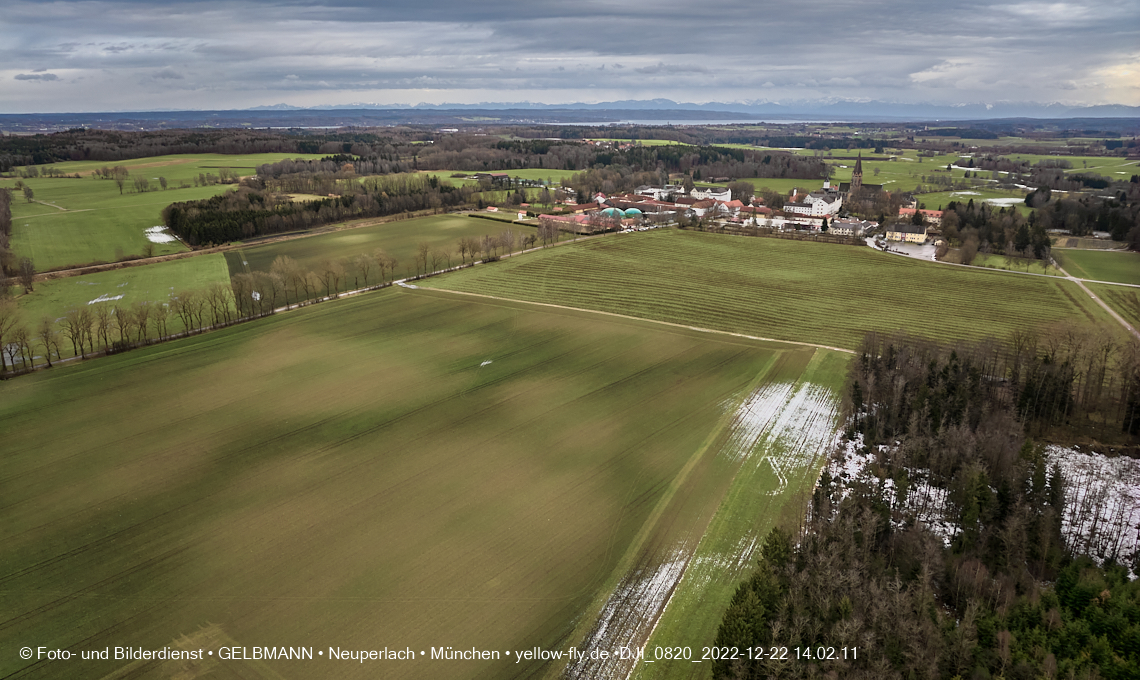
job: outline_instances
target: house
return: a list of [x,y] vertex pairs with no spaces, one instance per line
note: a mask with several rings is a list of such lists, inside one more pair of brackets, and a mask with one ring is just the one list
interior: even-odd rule
[[490,181],[494,184],[510,184],[511,179],[508,173],[476,173],[473,177],[477,180],[481,180],[486,179]]
[[690,196],[699,200],[709,199],[726,202],[732,200],[731,195],[731,190],[725,187],[710,186],[712,187],[694,187],[690,194]]
[[915,225],[908,223],[898,223],[887,226],[886,231],[887,240],[924,244],[927,238],[927,227],[924,225]]
[[662,200],[669,195],[683,196],[686,192],[682,185],[674,185],[669,184],[661,186],[641,186],[636,189],[637,194],[650,197],[655,200]]
[[940,225],[944,211],[938,210],[931,210],[900,207],[898,215],[901,218],[913,218],[916,212],[920,212],[927,221],[936,225]]
[[828,233],[840,236],[852,236],[859,237],[878,226],[877,222],[852,219],[848,218],[837,218],[831,222]]
[[790,213],[802,215],[811,215],[813,210],[813,205],[805,202],[785,202],[783,208],[784,211]]

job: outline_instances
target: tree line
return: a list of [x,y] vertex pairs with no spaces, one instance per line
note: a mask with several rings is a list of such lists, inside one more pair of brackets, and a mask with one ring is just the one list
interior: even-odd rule
[[557,225],[523,231],[507,228],[497,235],[461,238],[451,247],[419,243],[412,259],[402,263],[382,249],[349,257],[325,259],[314,268],[307,268],[287,256],[277,256],[268,270],[233,274],[228,285],[220,282],[201,289],[185,289],[172,294],[167,302],[150,301],[116,304],[101,302],[73,308],[55,321],[49,316],[30,326],[22,318],[15,300],[7,296],[7,281],[0,281],[0,371],[0,375],[35,369],[37,356],[49,367],[64,356],[63,351],[69,345],[75,357],[83,358],[100,352],[110,354],[273,314],[277,310],[336,298],[348,290],[365,290],[386,287],[399,277],[401,263],[406,277],[415,278],[481,261],[487,263],[520,249],[556,243],[560,235]]
[[[1064,543],[1060,529],[1067,483],[1057,467],[1049,467],[1033,433],[1068,427],[1064,414],[1072,410],[1083,388],[1062,368],[1067,362],[1046,338],[942,347],[913,337],[868,335],[855,358],[844,392],[845,438],[859,454],[870,456],[867,475],[851,479],[823,474],[800,525],[774,529],[766,538],[756,570],[738,587],[715,638],[717,646],[858,647],[858,658],[803,662],[721,660],[713,670],[716,678],[793,678],[816,677],[874,678],[1131,678],[1140,673],[1140,581],[1128,581],[1128,569],[1118,562],[1099,567]],[[1115,426],[1131,433],[1140,413],[1140,372],[1133,347],[1129,361],[1118,361],[1126,419]],[[1117,555],[1133,569],[1140,569],[1139,555]]]
[[415,211],[448,209],[466,205],[476,189],[469,187],[455,187],[432,176],[416,175],[395,175],[368,178],[362,182],[344,182],[336,184],[343,192],[339,196],[299,202],[271,190],[242,186],[237,190],[198,201],[176,202],[164,208],[162,214],[165,225],[175,234],[192,246],[230,241],[306,229],[351,219],[382,216]]

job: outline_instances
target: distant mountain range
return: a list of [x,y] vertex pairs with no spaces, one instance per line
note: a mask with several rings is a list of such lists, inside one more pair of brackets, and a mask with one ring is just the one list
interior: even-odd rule
[[777,118],[847,120],[852,122],[886,120],[906,121],[957,120],[980,120],[1010,118],[1040,118],[1045,119],[1115,117],[1140,117],[1140,106],[1111,105],[1075,106],[1057,103],[1015,102],[975,103],[966,104],[906,103],[841,100],[827,101],[813,100],[781,102],[755,101],[735,102],[681,103],[666,99],[626,100],[598,103],[548,104],[528,102],[461,104],[456,103],[401,105],[384,105],[364,103],[331,106],[299,107],[282,104],[250,108],[251,111],[326,110],[361,109],[459,111],[465,110],[596,111],[636,111],[644,119],[666,120],[682,111],[721,114],[739,114]]
[[527,102],[511,103],[386,105],[358,104],[303,108],[282,104],[242,110],[13,114],[0,114],[0,131],[21,133],[58,131],[78,127],[126,130],[147,130],[200,127],[217,128],[257,127],[292,128],[375,127],[397,125],[428,125],[448,127],[477,124],[574,124],[579,125],[621,123],[678,125],[723,122],[795,122],[800,121],[948,123],[952,122],[1011,120],[1069,120],[1064,125],[1074,129],[1112,129],[1132,135],[1140,131],[1140,107],[1117,105],[1075,107],[1067,105],[1014,102],[957,105],[843,101],[747,102],[694,104],[655,99],[582,104],[554,105]]

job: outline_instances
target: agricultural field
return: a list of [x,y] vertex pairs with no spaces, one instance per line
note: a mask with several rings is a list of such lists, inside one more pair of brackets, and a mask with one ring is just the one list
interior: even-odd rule
[[979,187],[975,189],[929,193],[918,195],[917,199],[931,209],[945,208],[950,202],[967,203],[972,200],[977,204],[984,202],[988,203],[995,209],[1004,207],[1008,208],[1012,206],[1024,215],[1030,214],[1033,210],[1024,204],[1025,193],[994,190]]
[[[220,168],[225,167],[244,175],[253,174],[255,165],[297,155],[283,154],[262,154],[235,156],[204,154],[198,155],[153,157],[116,162],[77,161],[46,166],[70,174],[79,173],[80,179],[41,177],[24,179],[0,178],[0,186],[12,188],[19,181],[32,188],[35,202],[26,201],[18,190],[12,196],[12,247],[17,256],[32,258],[39,272],[99,262],[113,262],[130,256],[142,256],[149,246],[155,255],[186,251],[186,247],[174,239],[155,241],[147,237],[147,229],[162,225],[161,212],[169,203],[203,199],[234,188],[230,185],[193,186],[195,178],[204,173],[218,174]],[[95,169],[121,164],[132,172],[121,192],[114,180],[95,178],[92,173]],[[136,176],[148,180],[150,191],[136,192],[133,183]],[[160,189],[159,176],[167,179],[168,189]]]
[[[745,178],[739,181],[748,181],[758,190],[765,188],[784,194],[790,194],[793,188],[797,188],[802,192],[808,192],[817,190],[823,187],[824,180],[820,179],[797,179],[775,178]],[[697,182],[696,185],[706,186],[710,184]]]
[[[785,385],[834,381],[840,366],[814,350],[666,327],[659,324],[423,290],[392,290],[318,305],[227,329],[0,383],[0,435],[5,443],[5,466],[0,478],[1,645],[91,650],[117,645],[154,649],[202,644],[310,646],[315,660],[246,663],[209,660],[193,670],[245,677],[377,677],[377,665],[327,661],[316,649],[506,649],[561,648],[583,616],[636,566],[657,570],[661,546],[695,546],[739,470],[751,463],[749,444],[773,429],[748,415],[758,403],[785,412],[779,401],[803,405]],[[506,658],[485,662],[379,661],[384,678],[540,675],[552,666]],[[777,491],[814,479],[814,458],[789,455],[757,482]],[[58,677],[59,667],[9,654],[0,659],[1,676]],[[73,660],[67,677],[100,678],[139,664]],[[812,391],[823,428],[835,406]],[[174,675],[179,664],[155,664],[152,675]],[[780,510],[774,496],[762,513]]]
[[[685,574],[646,646],[647,651],[678,645],[691,645],[696,653],[702,646],[712,646],[722,617],[740,583],[754,568],[759,548],[769,531],[780,521],[797,522],[816,483],[819,468],[827,456],[837,422],[838,395],[849,363],[841,354],[821,351],[812,356],[799,374],[791,370],[780,380],[773,380],[752,394],[737,412],[726,447],[720,453],[743,461],[723,502],[689,561]],[[689,660],[637,664],[633,679],[710,677],[711,663],[695,666]]]
[[[691,146],[672,140],[645,139],[609,138],[590,138],[599,141],[605,141],[623,143],[633,143],[643,146],[663,146],[676,145]],[[715,146],[747,148],[755,148],[748,145],[720,144]]]
[[[507,228],[524,235],[534,230],[525,226],[453,214],[386,222],[369,226],[349,228],[326,234],[261,245],[253,245],[224,253],[231,275],[247,271],[269,271],[275,258],[279,256],[287,256],[298,262],[304,269],[315,270],[326,260],[339,260],[363,254],[372,254],[379,249],[400,261],[395,273],[401,277],[415,274],[415,257],[420,243],[426,243],[434,250],[445,249],[452,253],[453,266],[461,263],[456,250],[459,239],[466,237],[498,236]],[[342,289],[349,290],[355,285],[351,278]]]
[[1060,265],[1072,276],[1093,280],[1140,285],[1140,253],[1123,251],[1053,249],[1053,255]]
[[1137,330],[1140,330],[1140,289],[1131,287],[1096,283],[1086,283],[1085,285],[1099,298],[1107,304]]
[[1106,250],[1115,250],[1121,248],[1121,243],[1110,240],[1090,237],[1076,237],[1063,235],[1053,237],[1053,248],[1058,249],[1083,249]]
[[147,229],[162,226],[161,211],[173,201],[205,199],[233,188],[223,185],[120,195],[113,182],[88,179],[24,179],[35,191],[36,200],[51,201],[52,206],[18,200],[12,202],[12,248],[18,256],[32,258],[39,272],[103,262],[114,262],[126,256],[142,256],[149,244],[155,256],[188,250],[183,244],[164,233],[166,240],[154,242],[148,238]]
[[[77,173],[85,177],[91,175],[96,169],[120,165],[130,170],[131,177],[140,176],[148,178],[166,177],[171,184],[178,184],[185,181],[191,184],[199,174],[210,173],[218,175],[218,170],[224,168],[232,170],[242,176],[253,175],[258,165],[277,162],[287,159],[297,159],[316,160],[324,157],[328,154],[278,153],[261,153],[257,154],[182,154],[150,157],[117,161],[77,161],[38,166],[41,172],[50,168],[66,174]],[[111,184],[111,180],[101,180]]]
[[[17,296],[21,319],[31,328],[43,318],[60,319],[68,310],[86,305],[129,305],[141,302],[167,303],[172,295],[184,290],[203,290],[216,283],[229,284],[229,274],[222,254],[215,253],[92,274],[36,282],[33,292]],[[170,332],[181,332],[183,328],[176,316],[169,318]],[[65,341],[59,346],[65,357],[72,355],[70,344]],[[13,287],[13,292],[22,291]]]
[[1029,161],[1032,165],[1046,160],[1065,161],[1073,166],[1063,171],[1067,173],[1094,174],[1101,175],[1115,181],[1127,181],[1133,174],[1140,174],[1140,162],[1123,157],[1101,156],[1038,155],[1017,154],[1011,154],[1006,157],[1016,161]]
[[614,235],[552,249],[487,267],[477,267],[436,277],[424,282],[424,286],[591,309],[782,340],[855,348],[867,331],[892,332],[899,329],[940,340],[979,339],[989,336],[1004,337],[1015,330],[1047,327],[1062,323],[1118,325],[1074,283],[1053,277],[1037,277],[949,266],[874,251],[869,248],[784,240],[659,230],[652,232]]

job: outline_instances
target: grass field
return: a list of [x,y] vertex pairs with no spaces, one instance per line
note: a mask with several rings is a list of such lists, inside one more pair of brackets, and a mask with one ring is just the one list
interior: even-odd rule
[[1095,280],[1140,285],[1140,253],[1124,251],[1080,250],[1054,249],[1053,255],[1064,269],[1072,276]]
[[1080,249],[1111,250],[1120,249],[1121,243],[1109,240],[1089,237],[1076,237],[1064,235],[1060,235],[1052,238],[1054,248],[1059,249]]
[[855,348],[867,330],[891,332],[900,329],[940,340],[976,339],[988,336],[1004,337],[1016,329],[1040,328],[1063,322],[1114,325],[1109,316],[1071,281],[949,266],[876,252],[866,248],[773,239],[721,236],[691,232],[661,231],[613,236],[554,249],[505,262],[444,275],[425,282],[427,286],[599,310],[778,339]]
[[[1060,272],[1054,267],[1037,260],[1027,260],[1023,258],[1014,258],[1009,262],[1003,255],[989,254],[977,254],[971,264],[975,266],[1001,270],[1007,270],[1054,276],[1062,276]],[[958,250],[951,250],[946,259],[949,262],[957,262]]]
[[[43,271],[98,262],[113,262],[125,256],[140,256],[149,243],[144,230],[162,224],[161,212],[169,203],[202,199],[233,189],[232,185],[193,186],[194,179],[203,173],[219,174],[219,168],[227,167],[242,175],[254,174],[255,165],[303,155],[291,154],[259,154],[231,156],[215,154],[153,157],[116,162],[77,161],[48,166],[69,174],[76,173],[83,175],[81,179],[40,177],[20,180],[33,189],[35,202],[28,203],[17,190],[12,203],[13,223],[12,248],[17,255],[31,257],[37,269]],[[113,180],[95,178],[91,173],[98,168],[115,165],[125,166],[131,173],[122,193]],[[154,254],[159,255],[187,250],[179,241],[153,244]],[[146,178],[153,190],[139,193],[132,190],[134,176]],[[13,187],[17,179],[0,179],[0,186]],[[159,190],[159,176],[168,179],[168,190]]]
[[[13,225],[12,246],[16,255],[31,257],[39,272],[99,262],[115,262],[123,256],[142,255],[147,244],[146,229],[162,225],[161,212],[171,202],[206,198],[233,189],[222,185],[153,192],[119,194],[114,183],[87,179],[33,179],[25,181],[34,188],[37,200],[48,201],[66,210],[20,200],[13,201]],[[188,250],[178,241],[153,244],[154,254],[159,255]]]
[[[791,371],[756,392],[734,425],[725,453],[742,458],[744,462],[687,567],[685,574],[645,650],[675,646],[692,646],[698,659],[700,646],[712,646],[724,612],[741,580],[751,573],[759,548],[770,529],[780,520],[785,503],[794,516],[803,510],[814,486],[820,464],[826,459],[837,419],[837,399],[848,364],[844,357],[834,352],[818,352],[801,371]],[[641,680],[653,678],[711,678],[711,664],[706,661],[698,666],[689,661],[656,661],[651,664],[638,664],[632,677]]]
[[[102,167],[124,166],[132,176],[141,176],[156,181],[160,176],[175,184],[185,181],[192,183],[194,178],[203,173],[218,175],[218,169],[228,168],[243,176],[253,174],[258,165],[276,162],[287,159],[320,159],[328,154],[276,153],[254,154],[182,154],[150,157],[117,161],[77,161],[58,163],[40,167],[41,171],[46,168],[52,168],[67,174],[77,173],[85,176]],[[109,184],[114,184],[109,180],[99,180]]]
[[[631,558],[700,537],[735,469],[720,454],[718,427],[735,424],[741,401],[771,379],[796,380],[795,366],[816,352],[526,304],[473,301],[446,293],[397,289],[317,306],[201,336],[0,383],[0,433],[5,443],[0,530],[0,645],[90,650],[115,645],[160,649],[185,635],[223,639],[234,645],[312,646],[315,661],[260,663],[281,677],[501,677],[542,673],[546,665],[507,658],[484,662],[328,662],[316,650],[450,647],[508,650],[558,648]],[[59,677],[59,665],[9,654],[0,657],[0,676]],[[127,665],[124,661],[71,661],[67,677],[96,679]]]
[[[161,303],[167,302],[172,294],[185,290],[202,290],[215,283],[229,283],[229,275],[223,255],[215,253],[136,267],[129,267],[112,271],[37,282],[33,292],[17,297],[21,317],[29,328],[34,327],[44,316],[54,319],[62,317],[68,310],[90,304],[127,305],[143,301]],[[169,319],[170,332],[179,332],[183,330],[177,315]],[[72,354],[70,345],[65,339],[59,347],[65,357]]]
[[1140,289],[1106,284],[1086,283],[1089,288],[1099,298],[1106,303],[1136,329],[1140,331]]
[[[415,258],[419,243],[427,243],[433,250],[446,249],[455,253],[459,238],[501,234],[507,228],[524,234],[534,230],[524,226],[458,215],[439,215],[354,228],[283,242],[247,247],[224,253],[232,275],[249,270],[269,271],[275,258],[279,256],[288,256],[307,269],[316,270],[325,259],[337,260],[363,254],[371,254],[380,248],[400,262],[395,273],[400,277],[415,273]],[[344,291],[351,289],[355,281],[348,280],[343,287]],[[459,254],[453,254],[453,266],[460,263]]]

